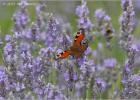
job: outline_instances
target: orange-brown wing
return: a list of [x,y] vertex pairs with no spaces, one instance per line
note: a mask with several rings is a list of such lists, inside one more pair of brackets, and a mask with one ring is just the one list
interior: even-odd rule
[[76,57],[77,58],[81,57],[83,53],[86,49],[86,48],[88,48],[83,45],[81,45],[82,40],[85,38],[85,33],[83,28],[80,28],[75,37],[73,45],[70,47],[70,50],[67,50],[63,52],[58,54],[57,57],[61,59],[64,59],[70,56],[71,55]]
[[77,32],[76,36],[75,37],[74,43],[73,44],[70,48],[71,52],[71,55],[75,56],[77,58],[83,57],[82,56],[84,52],[87,48],[88,46],[88,42],[84,40],[86,40],[85,37],[85,30],[82,28],[78,29],[81,31]]
[[69,50],[67,50],[63,52],[58,54],[58,56],[57,54],[58,59],[64,59],[70,56],[68,55],[71,55],[71,51]]
[[82,29],[79,29],[79,33],[78,31],[75,37],[73,45],[76,45],[74,44],[79,45],[80,45],[81,42],[85,37],[84,29],[80,28]]
[[71,55],[77,58],[83,57],[82,56],[84,52],[87,48],[89,46],[85,45],[74,45],[70,47],[71,53]]

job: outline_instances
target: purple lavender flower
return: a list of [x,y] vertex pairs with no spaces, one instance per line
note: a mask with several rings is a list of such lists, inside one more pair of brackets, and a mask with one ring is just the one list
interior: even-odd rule
[[89,29],[93,27],[93,26],[90,20],[88,19],[90,18],[85,18],[83,17],[79,19],[78,22],[78,26],[79,28],[82,27],[85,29]]
[[78,82],[75,84],[76,94],[75,93],[76,97],[80,98],[82,94],[82,88],[84,87],[84,83],[81,81],[79,82]]
[[30,45],[27,43],[21,43],[19,48],[21,52],[24,51],[22,52],[27,51],[30,49]]
[[[6,97],[8,92],[7,88],[8,90],[7,85],[7,83],[6,85],[8,78],[4,70],[5,69],[0,69],[0,96],[2,97]],[[0,67],[2,67],[1,65]]]
[[5,41],[8,42],[11,40],[11,35],[6,35],[5,37]]
[[105,38],[107,42],[106,45],[107,48],[110,48],[111,46],[111,42],[110,42],[114,35],[114,31],[111,21],[111,17],[108,15],[106,13],[103,9],[97,9],[94,14],[95,14],[95,17],[97,21],[96,28],[99,33],[102,33],[99,35],[103,35]]
[[[121,33],[122,33],[120,44],[123,49],[128,53],[128,57],[129,59],[128,63],[131,62],[131,61],[129,61],[134,59],[135,52],[134,48],[135,50],[133,43],[133,38],[131,34],[134,29],[134,18],[135,14],[133,10],[133,8],[132,1],[130,0],[122,0],[122,6],[123,12],[121,17],[119,18],[121,18],[120,23],[121,21]],[[131,66],[132,68],[133,63],[133,60],[132,63],[132,64],[128,64],[129,69]],[[134,49],[132,49],[133,47]]]
[[93,25],[89,18],[88,17],[89,11],[86,5],[86,0],[84,0],[81,2],[81,6],[78,6],[76,9],[76,15],[79,17],[78,22],[78,28],[82,28],[81,27],[87,30],[90,30],[93,26]]
[[12,52],[13,48],[11,44],[9,43],[8,42],[4,48],[4,54],[8,55],[8,54]]
[[107,22],[109,22],[111,20],[110,16],[106,15],[103,20]]
[[[121,30],[121,39],[120,44],[123,49],[127,52],[128,60],[127,58],[126,62],[123,72],[123,78],[122,82],[123,84],[123,88],[124,88],[122,92],[122,98],[133,98],[131,97],[133,94],[137,94],[136,92],[136,91],[131,90],[133,89],[129,83],[130,81],[130,77],[131,77],[133,72],[132,70],[134,67],[135,56],[138,50],[136,46],[133,43],[133,36],[131,35],[133,30],[134,30],[135,25],[135,21],[134,18],[135,20],[134,16],[135,18],[135,13],[133,9],[132,1],[130,0],[122,0],[122,6],[123,12],[121,18],[120,16]],[[137,96],[139,95],[135,95]],[[129,86],[131,87],[128,87]]]
[[95,79],[95,84],[93,88],[94,97],[95,99],[97,95],[104,92],[106,90],[107,84],[102,78],[98,77]]
[[[49,20],[47,29],[46,34],[46,39],[45,43],[47,46],[51,46],[52,47],[56,45],[58,43],[59,39],[59,38],[56,37],[60,37],[59,36],[61,32],[60,28],[60,24],[57,19],[52,16],[51,16]],[[55,37],[57,39],[54,40]]]
[[108,68],[114,68],[115,67],[117,63],[116,59],[112,58],[107,58],[109,59],[105,59],[104,62],[104,66]]
[[66,96],[62,94],[60,90],[55,86],[50,83],[48,83],[46,87],[46,91],[47,95],[46,99],[51,100],[51,99],[58,100],[67,100]]
[[133,75],[133,81],[139,84],[140,84],[140,76],[138,75]]
[[101,50],[103,48],[103,44],[99,42],[98,45],[98,49]]
[[100,88],[101,88],[102,91],[104,91],[106,87],[106,83],[103,79],[98,77],[98,78],[95,79],[96,81],[97,86]]
[[[7,76],[4,70],[5,69],[0,69],[0,82],[2,82],[6,80],[7,78]],[[1,65],[0,67],[2,67]]]
[[36,7],[36,14],[40,14],[40,13],[45,11],[45,8],[46,6],[44,2],[40,2]]
[[76,11],[76,15],[79,17],[87,16],[89,13],[89,11],[86,5],[86,0],[83,0],[82,3],[82,5],[81,6],[77,6]]
[[102,21],[105,16],[105,12],[101,9],[97,9],[95,12],[95,14],[94,14],[98,21]]
[[13,30],[12,30],[15,36],[15,37],[19,38],[20,37],[21,39],[22,35],[22,31],[26,28],[26,26],[29,22],[30,21],[26,8],[28,4],[26,0],[24,1],[21,0],[20,4],[19,2],[20,10],[17,11],[13,16],[14,25]]
[[123,97],[121,98],[130,98],[128,99],[132,98],[135,99],[133,98],[137,99],[140,98],[139,92],[140,88],[140,83],[139,79],[140,81],[139,77],[140,79],[139,74],[134,74],[136,75],[131,75],[127,80],[126,82],[125,80],[125,85],[127,86],[125,86],[121,96]]
[[67,82],[69,79],[69,72],[67,70],[64,74],[64,77]]

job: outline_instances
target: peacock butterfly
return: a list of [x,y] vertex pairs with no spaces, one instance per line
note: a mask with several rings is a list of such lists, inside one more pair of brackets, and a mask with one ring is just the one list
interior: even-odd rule
[[70,55],[76,57],[74,58],[79,58],[83,56],[84,51],[86,50],[88,46],[88,42],[86,38],[85,37],[85,30],[82,28],[80,28],[75,37],[74,41],[72,45],[69,49],[57,54],[57,58],[60,59],[64,59],[70,56]]

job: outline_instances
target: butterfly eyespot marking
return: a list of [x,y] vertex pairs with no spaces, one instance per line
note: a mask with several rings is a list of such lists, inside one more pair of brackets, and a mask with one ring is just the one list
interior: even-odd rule
[[59,54],[61,54],[61,55],[65,52],[63,52]]
[[66,51],[65,51],[62,53],[66,53]]
[[61,54],[57,54],[56,57],[56,59],[59,59],[61,56]]
[[75,38],[78,38],[79,35],[80,37],[81,33],[82,32],[77,32],[77,36],[76,34]]
[[85,45],[88,44],[88,40],[86,39],[85,39],[81,41],[81,45]]
[[80,32],[77,32],[77,34],[80,34]]
[[80,36],[76,35],[75,38],[78,38]]

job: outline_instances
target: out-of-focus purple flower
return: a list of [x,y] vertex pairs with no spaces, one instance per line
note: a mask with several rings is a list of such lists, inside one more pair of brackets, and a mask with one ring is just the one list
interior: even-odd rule
[[58,94],[55,96],[55,100],[65,100],[64,95],[62,94]]
[[28,3],[27,0],[21,0],[21,1],[18,5],[20,6],[18,7],[25,8],[27,5],[28,7]]
[[128,63],[125,64],[125,69],[124,70],[128,73],[132,70],[130,69]]
[[9,43],[7,43],[4,48],[4,54],[8,55],[8,54],[12,52],[13,48],[11,44]]
[[39,34],[40,34],[38,25],[36,23],[32,23],[31,30],[32,34],[32,38],[34,41],[39,40]]
[[96,13],[94,14],[98,21],[104,20],[103,19],[105,16],[105,11],[101,10],[103,9],[98,9],[94,12]]
[[136,91],[133,91],[132,88],[134,86],[130,86],[133,85],[131,80],[132,80],[131,77],[133,72],[132,70],[134,67],[135,56],[138,50],[136,46],[133,43],[133,38],[132,33],[134,29],[135,25],[135,13],[133,8],[132,1],[130,0],[121,0],[122,2],[121,1],[122,6],[122,10],[123,10],[121,18],[120,16],[121,30],[121,37],[120,44],[121,46],[127,53],[128,58],[123,71],[123,81],[122,79],[123,87],[122,98],[132,98],[132,97],[134,93],[137,97],[138,96]]
[[103,47],[103,44],[102,43],[98,43],[98,48],[100,51]]
[[98,77],[99,78],[94,79],[96,80],[96,84],[100,87],[102,87],[104,90],[106,87],[106,83],[103,79]]
[[130,0],[122,0],[122,4],[123,12],[121,18],[120,16],[121,29],[124,34],[126,32],[130,34],[133,30],[134,28],[135,23],[134,18],[135,20],[134,16],[135,18],[135,13],[133,9],[132,1]]
[[61,30],[60,31],[61,27],[59,21],[58,22],[57,18],[55,18],[52,16],[51,16],[48,22],[48,24],[46,32],[46,37],[45,44],[48,46],[54,47],[56,44],[59,44],[59,38],[58,37],[60,36]]
[[[7,79],[7,75],[5,73],[4,69],[0,69],[0,83],[6,80]],[[0,65],[0,67],[1,67],[1,66]]]
[[82,5],[81,6],[77,6],[76,11],[76,15],[80,17],[87,16],[89,13],[89,11],[86,5],[86,0],[83,0]]
[[78,76],[76,72],[75,73],[73,67],[70,67],[69,69],[64,72],[64,77],[65,81],[67,84],[67,88],[72,89],[73,89],[73,87],[74,83],[78,80]]
[[95,65],[94,60],[89,60],[83,63],[87,65],[94,67],[93,66]]
[[40,2],[36,7],[36,13],[39,14],[44,11],[46,6],[44,2]]
[[[0,97],[5,97],[8,92],[8,87],[7,89],[8,85],[7,87],[8,80],[8,77],[5,71],[3,70],[5,69],[0,68]],[[0,67],[2,67],[1,65]]]
[[104,66],[108,68],[114,68],[116,66],[117,62],[115,58],[107,58],[109,59],[105,59],[104,62]]
[[22,32],[26,27],[26,26],[29,22],[30,21],[26,8],[28,4],[26,0],[22,1],[24,0],[21,0],[20,4],[19,2],[20,10],[18,10],[18,11],[14,13],[13,17],[14,25],[13,30],[12,30],[16,38],[24,38],[22,36]]
[[79,74],[75,73],[73,75],[73,80],[76,81],[78,80],[78,75]]
[[130,0],[122,0],[122,8],[123,10],[121,18],[120,16],[121,21],[120,19],[121,27],[121,39],[120,44],[123,49],[127,52],[128,56],[128,64],[129,62],[128,67],[131,68],[132,68],[132,66],[134,63],[134,56],[137,50],[135,45],[133,45],[133,38],[131,34],[131,33],[134,29],[134,25],[135,13],[133,9],[132,1]]
[[140,86],[140,76],[138,75],[133,75],[133,81],[139,84]]
[[0,100],[5,100],[5,98],[4,97],[0,97]]
[[110,45],[112,44],[110,42],[114,35],[114,29],[111,22],[111,17],[108,15],[106,13],[103,9],[97,9],[94,14],[95,14],[95,18],[97,21],[96,20],[97,25],[96,23],[97,32],[98,30],[100,34],[101,32],[101,36],[102,34],[105,38],[107,42],[106,44],[107,48],[108,48],[112,47]]
[[67,71],[64,73],[64,77],[66,81],[68,81],[70,77],[68,76],[70,76],[68,71]]
[[131,45],[131,49],[135,50],[137,53],[140,49],[138,46],[139,45],[133,44]]
[[62,90],[60,90],[55,86],[50,83],[48,83],[46,87],[46,91],[45,91],[47,95],[46,99],[49,100],[53,99],[56,100],[60,100],[58,99],[63,100],[67,100],[67,99],[63,93],[60,91]]
[[81,97],[82,93],[82,88],[84,87],[84,83],[81,81],[77,82],[76,82],[75,86],[76,90],[76,95],[75,93],[76,97]]
[[94,50],[92,53],[93,57],[97,57],[97,50]]
[[134,99],[135,98],[136,99],[140,97],[139,91],[140,89],[140,75],[139,74],[135,74],[130,76],[129,77],[128,79],[124,81],[125,85],[125,87],[122,92],[121,97],[124,98],[129,98],[130,100],[130,98]]
[[20,37],[24,38],[25,39],[32,39],[32,33],[31,29],[27,29],[29,30],[23,31],[21,32]]
[[83,17],[79,19],[78,22],[78,26],[79,28],[82,27],[85,29],[91,29],[89,28],[93,27],[93,25],[91,21],[90,22],[89,18],[85,18]]
[[93,60],[89,60],[87,61],[85,60],[81,66],[80,64],[80,70],[83,74],[89,76],[87,75],[92,75],[95,71],[95,65]]
[[106,15],[104,18],[104,21],[109,22],[111,20],[110,16]]
[[55,48],[49,47],[45,48],[41,48],[39,52],[39,55],[42,57],[49,57],[50,59],[50,55],[51,55],[55,52]]
[[15,87],[16,87],[16,91],[20,91],[24,89],[25,89],[25,87],[23,83],[17,83]]
[[30,49],[30,45],[27,43],[21,43],[19,49],[20,47],[20,50],[24,52],[24,51],[28,51]]
[[85,58],[86,57],[77,59],[78,65],[80,65],[80,66],[84,64]]
[[104,92],[107,86],[107,83],[101,78],[99,77],[95,79],[96,85],[95,84],[94,89],[95,93],[100,93]]
[[5,37],[5,41],[8,42],[11,40],[11,35],[6,35]]
[[134,1],[134,4],[137,11],[140,11],[140,7],[139,4],[140,6],[140,1],[139,0],[135,0],[137,1]]
[[18,12],[14,14],[13,19],[15,23],[15,24],[17,27],[18,29],[18,26],[25,27],[25,25],[29,22],[29,18],[26,12],[24,11],[22,12]]
[[87,30],[90,30],[93,26],[93,25],[89,18],[88,17],[89,11],[86,4],[86,0],[83,0],[81,4],[81,5],[76,8],[76,15],[79,17],[78,22],[78,28],[82,28],[81,27]]

